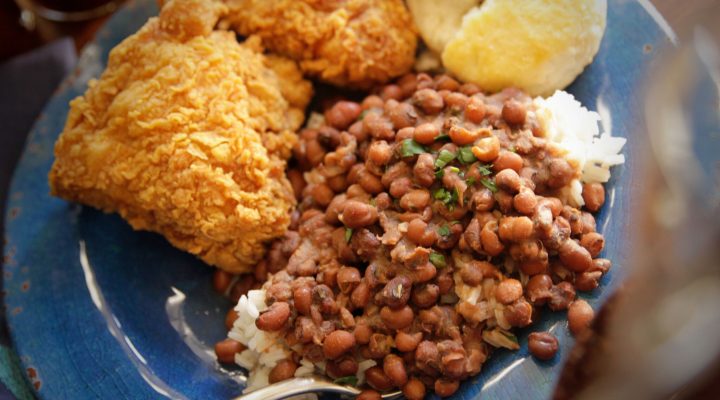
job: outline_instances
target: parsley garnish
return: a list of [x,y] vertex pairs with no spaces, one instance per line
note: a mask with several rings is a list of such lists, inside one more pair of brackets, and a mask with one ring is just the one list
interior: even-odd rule
[[452,167],[449,167],[451,172],[453,172],[457,174],[458,173],[460,173],[460,169],[454,166],[450,166]]
[[458,151],[458,155],[457,157],[460,162],[464,164],[470,164],[476,161],[477,161],[477,159],[473,153],[472,154],[471,146],[464,146],[466,147],[461,147]]
[[357,121],[362,121],[365,117],[367,114],[369,110],[363,110],[360,114],[358,118],[357,117]]
[[442,179],[444,175],[444,170],[442,169],[440,169],[435,172],[435,178],[438,179]]
[[429,255],[429,259],[432,264],[437,268],[444,268],[447,266],[445,258],[441,253],[433,252]]
[[401,144],[401,150],[400,152],[402,157],[409,157],[427,152],[427,150],[420,144],[412,139],[405,139]]
[[447,133],[443,132],[434,138],[435,141],[443,140],[447,140],[449,139],[449,135]]
[[339,378],[335,380],[334,379],[334,383],[343,385],[356,386],[358,381],[357,377],[353,375],[349,375],[351,376],[347,376]]
[[495,193],[499,190],[498,189],[494,181],[491,180],[487,178],[483,178],[482,180],[481,178],[481,183],[492,192]]
[[449,191],[443,188],[438,188],[434,193],[434,199],[435,199],[441,202],[449,209],[454,206],[458,199],[458,195],[456,190]]
[[442,150],[441,150],[434,164],[436,168],[441,169],[447,165],[449,163],[456,158],[456,154],[450,151],[444,149]]
[[468,186],[473,186],[476,181],[477,180],[473,177],[469,177],[466,182],[467,182]]
[[440,226],[437,230],[438,234],[442,236],[447,236],[450,234],[450,230],[447,224]]
[[487,176],[492,174],[491,168],[493,167],[493,164],[479,164],[477,167],[479,172],[484,176]]
[[348,244],[350,241],[353,233],[353,229],[351,228],[345,228],[345,235],[344,233],[345,240]]

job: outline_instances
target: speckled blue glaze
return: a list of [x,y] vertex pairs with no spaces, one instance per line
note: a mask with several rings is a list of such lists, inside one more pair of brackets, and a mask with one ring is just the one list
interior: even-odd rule
[[[40,399],[138,399],[151,398],[226,399],[238,394],[243,386],[212,359],[212,344],[224,336],[223,318],[229,303],[211,290],[211,270],[194,258],[171,247],[160,235],[134,231],[118,217],[67,203],[48,195],[47,174],[53,159],[53,143],[64,125],[68,101],[83,92],[88,78],[99,75],[109,50],[157,12],[154,0],[130,2],[99,33],[96,41],[84,54],[77,71],[63,83],[32,130],[28,144],[14,177],[8,208],[5,254],[5,290],[11,334],[24,366],[35,370]],[[639,83],[658,47],[669,43],[668,37],[640,2],[612,0],[608,10],[608,28],[595,61],[569,89],[588,108],[601,111],[605,128],[629,139],[625,151],[629,162],[613,171],[607,204],[597,220],[607,239],[605,256],[614,260],[614,268],[587,298],[596,309],[622,278],[629,240],[627,209],[633,200],[635,157],[645,139],[634,131],[641,120]],[[464,383],[453,399],[548,399],[571,341],[562,313],[546,313],[534,330],[552,330],[561,343],[560,357],[545,363],[529,358],[525,331],[519,337],[522,347],[518,352],[497,351],[479,376]]]

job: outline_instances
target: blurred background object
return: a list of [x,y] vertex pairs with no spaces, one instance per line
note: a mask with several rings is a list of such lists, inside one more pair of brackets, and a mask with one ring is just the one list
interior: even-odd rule
[[644,126],[638,128],[638,134],[646,134],[649,148],[637,179],[642,192],[634,208],[633,244],[629,279],[600,312],[593,329],[578,338],[576,346],[569,357],[555,394],[555,399],[720,399],[720,256],[720,113],[720,8],[720,1],[698,10],[671,15],[678,43],[664,49],[645,83]]

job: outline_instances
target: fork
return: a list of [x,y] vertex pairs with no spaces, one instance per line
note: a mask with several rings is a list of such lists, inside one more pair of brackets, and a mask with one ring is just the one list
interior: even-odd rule
[[[336,384],[320,376],[308,376],[295,378],[279,382],[257,390],[245,395],[244,394],[231,400],[279,400],[298,395],[308,393],[319,392],[334,393],[344,395],[357,396],[362,391],[355,387]],[[395,391],[382,394],[382,399],[392,400],[401,397],[401,391]]]

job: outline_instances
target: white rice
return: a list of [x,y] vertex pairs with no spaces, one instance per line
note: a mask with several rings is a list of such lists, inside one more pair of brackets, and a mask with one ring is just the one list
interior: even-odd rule
[[266,295],[265,290],[250,290],[247,296],[242,295],[235,308],[239,318],[234,322],[232,330],[228,333],[228,337],[245,345],[247,349],[235,355],[235,363],[249,371],[249,376],[244,393],[253,391],[268,385],[269,372],[276,366],[278,362],[287,358],[291,355],[291,351],[280,337],[275,334],[259,330],[255,325],[255,321],[261,312],[268,308],[265,302]]
[[[247,295],[243,295],[234,309],[239,315],[227,337],[243,344],[247,349],[235,355],[235,363],[249,371],[249,375],[244,393],[248,393],[269,385],[269,374],[279,361],[290,358],[294,350],[301,351],[301,344],[291,349],[280,335],[259,330],[255,325],[255,321],[261,312],[267,309],[265,289],[249,291]],[[324,374],[326,362],[314,363],[303,357],[293,376],[298,377],[309,376],[319,372]],[[378,364],[373,360],[367,360],[359,359],[356,376],[359,384],[365,383],[365,371]],[[292,399],[317,399],[316,395],[303,395]]]
[[564,91],[556,91],[552,96],[546,99],[539,97],[534,99],[535,113],[542,129],[545,133],[546,139],[555,144],[566,152],[565,156],[569,163],[579,171],[579,179],[573,180],[567,189],[572,205],[579,207],[585,204],[581,195],[582,189],[582,182],[586,183],[607,182],[611,176],[610,171],[611,166],[623,164],[625,160],[624,155],[619,154],[626,142],[625,138],[613,137],[610,132],[600,133],[598,125],[600,118],[599,114],[584,107],[570,94]]

